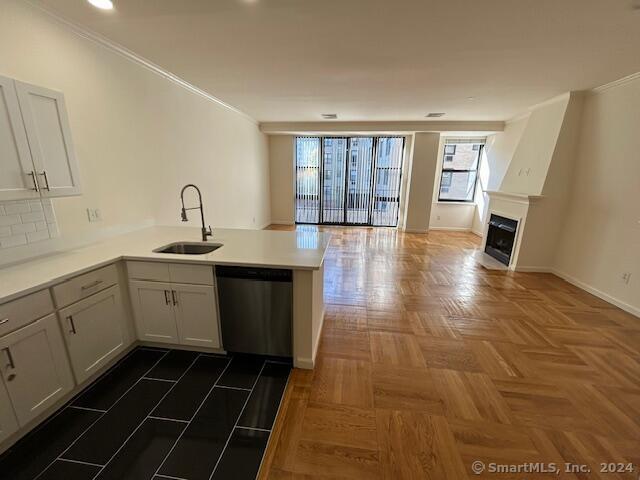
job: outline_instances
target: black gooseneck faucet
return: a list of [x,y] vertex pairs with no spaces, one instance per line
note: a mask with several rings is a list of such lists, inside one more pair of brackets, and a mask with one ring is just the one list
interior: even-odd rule
[[[202,241],[206,242],[208,237],[213,235],[212,232],[211,226],[209,226],[208,231],[205,227],[205,223],[203,209],[202,197],[200,189],[194,184],[186,184],[182,189],[180,194],[181,202],[182,202],[181,219],[184,222],[188,221],[187,214],[187,210],[194,210],[198,209],[200,210],[202,226],[201,228],[202,236]],[[190,187],[194,188],[197,192],[199,199],[199,206],[197,207],[185,208],[184,203],[184,194],[185,190]]]

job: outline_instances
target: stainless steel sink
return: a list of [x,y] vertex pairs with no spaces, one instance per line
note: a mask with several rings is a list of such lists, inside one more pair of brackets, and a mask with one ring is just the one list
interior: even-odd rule
[[223,246],[222,244],[214,243],[181,242],[175,242],[153,250],[156,253],[178,254],[193,255],[199,255],[209,253]]

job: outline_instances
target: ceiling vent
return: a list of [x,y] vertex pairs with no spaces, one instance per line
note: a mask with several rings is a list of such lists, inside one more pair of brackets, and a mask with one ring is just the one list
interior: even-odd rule
[[424,117],[429,118],[436,118],[444,116],[446,114],[443,112],[433,112],[429,113]]
[[327,120],[336,119],[338,118],[337,114],[333,113],[323,113],[325,114],[321,114],[322,118]]

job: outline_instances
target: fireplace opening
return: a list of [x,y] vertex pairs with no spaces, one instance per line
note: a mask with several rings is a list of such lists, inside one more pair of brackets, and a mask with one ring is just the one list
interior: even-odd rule
[[514,245],[518,221],[497,215],[491,214],[487,236],[487,240],[485,248],[485,252],[505,265],[509,265]]

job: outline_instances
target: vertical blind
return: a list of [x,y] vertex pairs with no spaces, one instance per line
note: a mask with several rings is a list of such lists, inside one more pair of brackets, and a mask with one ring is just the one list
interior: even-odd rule
[[296,142],[296,223],[390,226],[396,226],[398,219],[404,141],[404,137],[297,137]]

